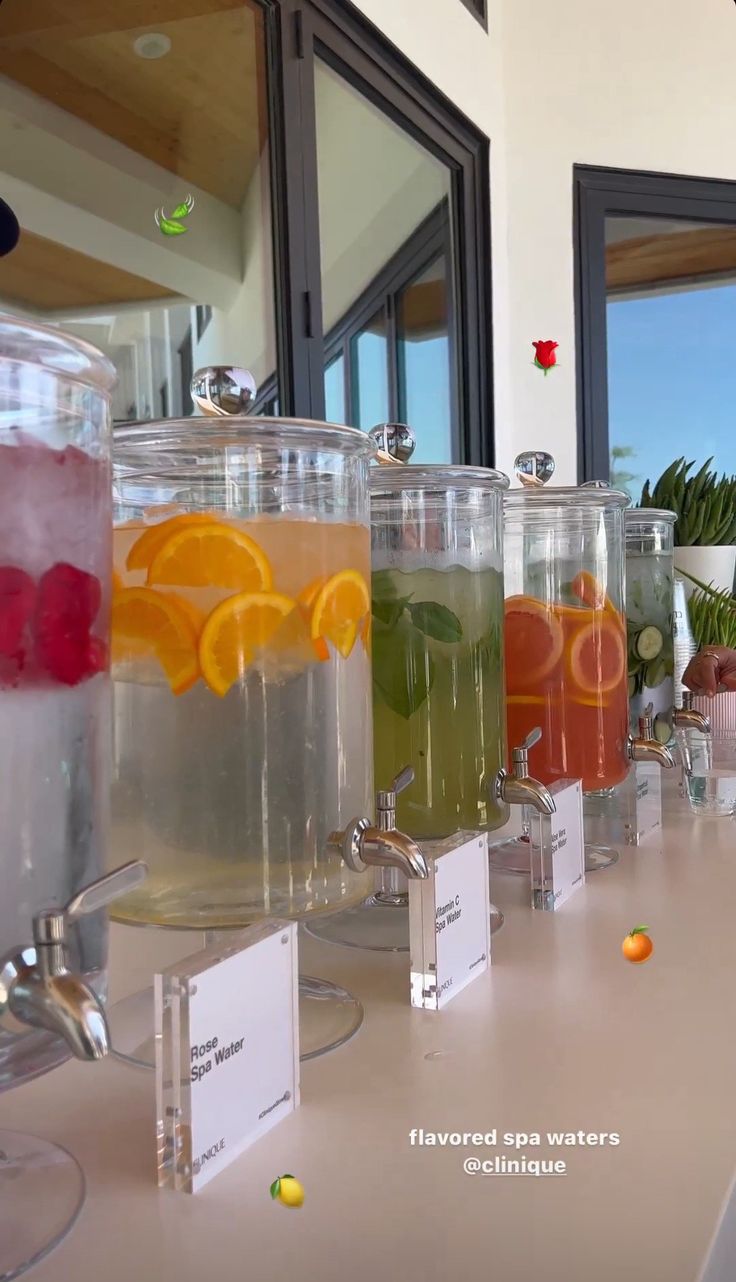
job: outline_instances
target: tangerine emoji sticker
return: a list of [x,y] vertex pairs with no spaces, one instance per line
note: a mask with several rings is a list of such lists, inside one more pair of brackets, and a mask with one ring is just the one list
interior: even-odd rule
[[282,1205],[293,1208],[302,1207],[304,1200],[304,1190],[302,1185],[293,1175],[285,1174],[274,1181],[270,1187],[270,1192],[272,1199],[280,1201]]
[[624,939],[621,946],[624,957],[631,963],[640,964],[648,960],[653,951],[653,944],[647,933],[649,927],[643,926],[636,926]]

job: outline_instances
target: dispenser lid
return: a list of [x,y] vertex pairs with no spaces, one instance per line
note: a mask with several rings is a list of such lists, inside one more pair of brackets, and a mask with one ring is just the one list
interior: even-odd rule
[[22,319],[9,314],[0,313],[0,361],[20,362],[43,369],[57,378],[86,385],[107,396],[117,384],[117,375],[114,366],[104,354],[92,345],[57,328]]
[[570,509],[583,508],[590,510],[616,508],[625,509],[631,501],[629,495],[621,491],[596,485],[590,486],[551,487],[547,485],[536,488],[526,487],[511,490],[504,497],[504,510],[534,510],[541,511],[562,507]]
[[469,466],[437,464],[397,464],[373,467],[370,473],[370,491],[372,499],[395,497],[406,491],[414,492],[423,491],[427,494],[435,496],[451,491],[486,490],[507,490],[510,483],[506,475],[496,470]]
[[678,519],[677,514],[669,510],[641,507],[631,507],[625,513],[626,527],[644,525],[659,521],[674,524]]

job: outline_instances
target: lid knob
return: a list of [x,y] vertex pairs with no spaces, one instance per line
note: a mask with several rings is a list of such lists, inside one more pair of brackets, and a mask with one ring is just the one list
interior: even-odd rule
[[199,369],[193,376],[190,387],[192,398],[195,405],[204,415],[216,417],[249,414],[257,395],[257,384],[251,373],[244,369],[237,367],[216,366]]
[[516,457],[514,465],[516,478],[523,486],[537,488],[543,486],[552,478],[555,468],[554,458],[549,453],[542,451],[527,451],[521,453]]
[[373,427],[367,434],[376,445],[378,452],[386,457],[379,461],[405,463],[410,460],[416,446],[416,438],[412,429],[407,424],[391,423],[385,423]]

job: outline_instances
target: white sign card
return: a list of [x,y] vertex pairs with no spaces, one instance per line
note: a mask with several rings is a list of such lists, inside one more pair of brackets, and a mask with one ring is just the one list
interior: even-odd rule
[[650,834],[661,828],[662,822],[662,770],[658,763],[639,762],[635,765],[623,787],[627,799],[626,816],[624,821],[627,844],[637,845]]
[[531,826],[531,887],[533,907],[547,911],[557,911],[585,882],[585,870],[582,785],[580,780],[561,780],[549,787],[557,809],[550,817],[533,812]]
[[428,1010],[441,1010],[470,983],[488,970],[491,959],[489,876],[487,835],[480,833],[459,833],[447,841],[430,843],[422,847],[430,869],[428,880],[409,880],[411,1005]]
[[197,1192],[299,1104],[299,1053],[297,923],[266,921],[234,935],[221,946],[214,945],[156,976],[157,1037],[156,1042],[159,1160],[159,1185],[190,1193]]

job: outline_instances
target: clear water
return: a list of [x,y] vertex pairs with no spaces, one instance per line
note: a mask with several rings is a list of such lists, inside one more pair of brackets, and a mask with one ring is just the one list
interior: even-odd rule
[[[638,734],[638,720],[651,702],[657,737],[665,743],[672,737],[674,694],[673,600],[672,553],[628,553],[626,560],[626,609],[629,637],[628,670],[634,685],[634,692],[630,697],[631,730]],[[663,647],[657,660],[648,665],[642,662],[636,651],[636,632],[647,626],[655,626],[663,635]]]
[[[2,859],[2,892],[0,896],[0,938],[3,954],[32,944],[32,915],[40,909],[62,907],[80,887],[105,873],[111,718],[111,691],[109,678],[101,675],[74,688],[0,689],[0,851]],[[66,1046],[42,1031],[19,1036],[0,1031],[0,1091],[44,1070],[66,1057]],[[81,918],[70,930],[70,969],[79,972],[101,992],[107,945],[105,911]]]
[[707,768],[694,766],[694,773],[685,777],[685,783],[690,804],[692,808],[704,814],[715,815],[733,815],[736,811],[736,766]]

